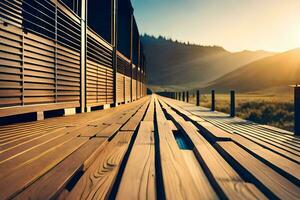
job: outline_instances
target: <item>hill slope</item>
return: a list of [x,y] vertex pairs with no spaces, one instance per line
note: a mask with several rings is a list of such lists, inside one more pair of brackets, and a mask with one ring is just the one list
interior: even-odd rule
[[161,37],[157,38],[146,35],[141,38],[147,59],[148,80],[149,85],[170,86],[172,85],[192,87],[200,84],[204,84],[213,80],[242,66],[264,57],[274,55],[274,53],[259,51],[252,52],[250,51],[245,51],[236,53],[232,53],[227,51],[221,47],[215,46],[207,46],[193,45],[176,42]]
[[219,90],[223,90],[234,89],[241,92],[246,92],[276,88],[285,87],[292,84],[300,83],[300,48],[265,58],[259,60],[251,63],[236,70],[227,74],[220,78],[210,83],[207,89],[215,88]]

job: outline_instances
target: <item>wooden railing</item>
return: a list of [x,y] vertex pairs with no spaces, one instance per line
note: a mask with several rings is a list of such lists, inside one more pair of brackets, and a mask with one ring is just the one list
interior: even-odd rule
[[[295,135],[300,135],[300,86],[298,85],[293,85],[294,91],[294,131]],[[189,91],[184,91],[182,92],[158,92],[158,94],[162,96],[179,100],[189,103]],[[230,103],[229,116],[233,118],[236,116],[236,95],[234,90],[230,90]],[[216,98],[215,96],[216,94],[215,90],[211,90],[211,100],[210,109],[213,113],[214,112],[216,107]],[[200,99],[200,90],[196,90],[196,106],[201,106]]]
[[[42,1],[34,0],[0,0],[0,7],[0,117],[15,115],[26,113],[80,107],[83,101],[85,109],[90,107],[129,102],[142,96],[140,88],[145,88],[145,80],[141,81],[140,66],[133,67],[133,62],[120,52],[114,50],[114,46],[108,42],[81,21],[84,20],[59,0],[46,0]],[[114,63],[114,51],[119,55]],[[87,34],[81,34],[84,28]]]
[[102,105],[109,104],[113,103],[113,79],[112,56],[112,47],[97,35],[91,31],[93,30],[88,29],[87,40],[87,75],[86,73],[87,79],[87,106],[97,106]]
[[[6,13],[5,18],[1,18],[1,52],[0,56],[1,60],[1,96],[0,103],[1,109],[0,116],[17,114],[28,112],[26,106],[30,106],[32,112],[72,107],[79,107],[80,81],[80,19],[71,12],[65,12],[66,8],[57,2],[57,5],[49,1],[2,1],[1,4],[5,7]],[[16,18],[18,19],[18,24],[10,22]],[[19,15],[12,14],[13,11]],[[6,108],[4,113],[3,108]]]

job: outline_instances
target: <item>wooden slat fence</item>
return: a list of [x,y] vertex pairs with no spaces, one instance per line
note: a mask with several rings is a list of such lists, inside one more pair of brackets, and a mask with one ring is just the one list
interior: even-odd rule
[[[80,103],[84,97],[85,107],[90,107],[129,102],[143,96],[141,90],[145,90],[141,82],[139,66],[133,67],[133,62],[119,51],[113,51],[113,45],[105,40],[87,25],[83,27],[82,18],[60,0],[47,0],[43,1],[31,0],[0,0],[0,7],[0,101],[0,117],[15,115],[32,112],[81,107]],[[118,52],[117,61],[113,61],[113,52]],[[138,30],[134,29],[134,35],[138,38]],[[87,34],[81,34],[84,27]],[[116,92],[113,88],[116,83]]]

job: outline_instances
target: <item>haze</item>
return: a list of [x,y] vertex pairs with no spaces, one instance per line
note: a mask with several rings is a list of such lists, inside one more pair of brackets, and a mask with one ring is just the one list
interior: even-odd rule
[[151,34],[156,36],[161,35],[182,41],[186,41],[203,45],[216,45],[221,46],[230,51],[255,50],[264,50],[277,52],[281,52],[300,47],[300,0],[133,0],[132,2],[135,9],[135,15],[140,28],[140,32]]

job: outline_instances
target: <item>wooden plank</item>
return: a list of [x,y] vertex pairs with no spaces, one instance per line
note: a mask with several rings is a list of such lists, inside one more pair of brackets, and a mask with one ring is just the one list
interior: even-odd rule
[[237,118],[229,118],[226,114],[218,112],[208,112],[203,108],[196,108],[191,111],[191,112],[196,115],[203,117],[201,118],[206,118],[206,120],[212,122],[212,121],[217,122],[220,124],[228,126],[231,129],[237,131],[249,132],[254,136],[258,137],[262,139],[267,139],[272,143],[278,146],[279,145],[285,148],[287,147],[288,148],[296,153],[295,151],[299,151],[299,142],[298,138],[294,137],[291,135],[285,133],[281,133],[265,128],[258,124],[245,120],[244,120]]
[[[179,107],[174,106],[174,109],[181,113],[190,119],[194,121],[196,120],[197,124],[199,124],[200,131],[207,135],[212,141],[230,141],[231,139],[231,134],[217,127],[210,123],[203,120],[203,119],[189,113],[187,115],[187,112],[182,109],[177,108]],[[172,104],[168,104],[171,105],[172,107]],[[176,116],[174,115],[173,115],[174,117]],[[178,117],[177,115],[176,117]]]
[[136,130],[137,127],[141,121],[144,115],[146,110],[149,103],[149,101],[146,101],[148,102],[144,104],[132,118],[130,118],[130,120],[120,129],[123,131],[132,131]]
[[80,136],[81,137],[93,137],[99,133],[101,131],[107,127],[109,125],[103,124],[98,124],[100,125],[92,126],[90,125],[86,127],[86,128],[81,131]]
[[216,193],[213,189],[209,181],[199,163],[193,152],[194,151],[186,150],[181,151],[189,171],[193,172],[192,177],[197,186],[202,188],[205,192],[203,195],[205,196],[204,199],[219,199]]
[[6,151],[17,146],[21,145],[25,143],[33,140],[37,138],[39,138],[45,135],[47,133],[44,131],[40,131],[42,132],[36,132],[32,134],[25,135],[21,137],[16,138],[12,140],[4,142],[0,145],[0,150],[1,152]]
[[[1,198],[5,199],[13,197],[37,179],[56,165],[86,142],[89,139],[85,138],[75,138],[64,145],[62,145],[56,148],[35,160],[27,163],[20,168],[11,173],[4,177],[0,181],[0,190]],[[11,187],[7,187],[8,184]]]
[[172,131],[177,131],[178,130],[174,123],[170,120],[168,120],[170,128]]
[[[100,123],[102,123],[110,125],[115,123],[123,125],[124,123],[128,121],[131,116],[139,109],[141,105],[146,99],[142,99],[142,100],[134,102],[133,103],[119,106],[116,108],[112,108],[105,111],[108,112],[105,116],[106,119],[104,121],[102,120],[96,120],[93,122],[89,123],[89,125],[97,125]],[[111,112],[116,109],[118,110],[118,112]]]
[[299,187],[295,185],[285,178],[270,168],[238,146],[232,142],[217,142],[217,147],[222,153],[222,155],[232,162],[245,173],[255,180],[256,184],[272,199],[276,198],[283,199],[300,199],[300,191]]
[[211,174],[211,181],[220,191],[221,196],[225,198],[226,197],[230,199],[266,199],[266,197],[253,185],[244,181],[220,155],[216,151],[213,147],[206,142],[204,138],[200,137],[196,143],[203,143],[195,145],[194,151],[199,161],[207,174]]
[[65,134],[65,132],[59,130],[63,130],[66,128],[62,127],[64,128],[59,129],[56,131],[50,131],[46,134],[42,135],[41,137],[37,137],[32,140],[29,141],[19,145],[13,147],[8,149],[2,150],[0,153],[0,164],[8,159],[12,159],[11,158],[21,154],[31,149],[35,148],[53,140]]
[[73,200],[80,199],[107,199],[110,193],[113,184],[116,178],[121,163],[126,152],[133,133],[130,131],[119,131],[116,135],[107,145],[101,152],[98,157],[95,161],[88,169],[80,179],[67,197],[67,199]]
[[271,151],[266,149],[259,145],[241,136],[234,134],[232,136],[232,140],[240,146],[249,152],[250,152],[258,157],[262,160],[268,163],[268,165],[272,167],[274,169],[278,169],[279,173],[294,182],[295,184],[300,185],[300,174],[299,165],[292,161]]
[[300,157],[287,149],[284,148],[275,144],[269,142],[269,140],[261,140],[260,138],[254,137],[251,135],[247,134],[247,132],[239,131],[234,131],[233,129],[232,131],[230,126],[225,124],[221,124],[215,121],[212,123],[219,127],[224,129],[227,130],[231,130],[231,131],[236,134],[240,135],[268,149],[281,155],[299,164],[300,162]]
[[116,198],[121,200],[125,198],[128,199],[152,199],[156,199],[155,169],[154,142],[153,122],[141,122],[141,124],[134,144],[127,162],[125,170],[122,176],[121,182],[118,190]]
[[[259,125],[252,123],[253,125],[249,126],[249,128],[246,127],[247,130],[241,129],[244,125],[248,126],[249,122],[244,120],[235,118],[235,119],[228,118],[225,114],[217,112],[207,112],[207,109],[204,108],[194,107],[189,108],[186,103],[171,100],[164,98],[165,101],[174,103],[175,104],[180,104],[187,109],[191,109],[193,114],[200,116],[216,126],[217,126],[229,132],[234,133],[232,132],[239,134],[256,143],[272,151],[280,154],[280,155],[298,163],[299,163],[299,157],[296,152],[294,148],[295,146],[299,146],[297,141],[293,140],[295,137],[285,134],[278,134],[267,132],[265,129],[259,128]],[[284,146],[278,143],[277,139],[281,137],[285,138],[285,144]],[[294,144],[292,148],[286,148],[286,144],[291,143],[292,140]],[[266,135],[269,139],[268,139],[265,137],[261,137],[260,134]],[[276,139],[269,140],[271,137],[275,137]],[[256,130],[257,134],[253,134]],[[276,140],[275,144],[274,140]]]
[[157,121],[167,121],[167,120],[162,110],[160,105],[159,104],[158,99],[157,101],[157,96],[155,99],[156,113]]
[[[209,178],[212,183],[217,190],[221,198],[238,199],[266,199],[264,195],[253,185],[244,181],[224,159],[217,152],[203,136],[198,132],[196,127],[182,119],[180,119],[177,121],[182,130],[191,140],[194,145],[194,152],[197,158],[200,163],[206,174],[210,174]],[[177,114],[169,110],[168,112],[172,117]]]
[[197,124],[199,124],[200,131],[204,133],[202,134],[205,134],[215,142],[216,141],[230,141],[231,139],[231,134],[219,128],[208,122],[197,122]]
[[145,116],[143,120],[144,121],[149,121],[153,122],[154,120],[154,106],[155,102],[153,97],[152,97],[147,111]]
[[288,150],[296,154],[300,155],[300,148],[299,144],[300,144],[297,138],[281,134],[275,134],[269,131],[265,131],[265,129],[261,128],[255,124],[250,124],[250,122],[245,122],[241,120],[237,120],[237,122],[225,118],[221,120],[215,119],[216,120],[217,120],[221,123],[229,125],[233,130],[243,132],[250,134],[254,137],[260,138],[262,140],[267,140],[271,143],[278,146],[281,146],[287,150]]
[[39,179],[31,185],[18,195],[15,199],[45,199],[43,200],[49,199],[53,199],[65,188],[68,183],[77,172],[83,170],[83,166],[86,160],[88,160],[95,151],[98,151],[104,147],[106,143],[105,144],[106,138],[93,138],[87,142],[68,157]]
[[97,133],[96,137],[110,137],[119,131],[119,130],[122,126],[122,124],[112,124],[108,126],[99,132]]
[[203,191],[203,187],[196,184],[193,178],[193,172],[190,172],[182,155],[176,142],[173,134],[171,130],[167,121],[159,121],[157,122],[159,141],[160,151],[161,165],[163,180],[164,188],[166,199],[207,199],[204,197],[210,196],[212,200],[214,196],[213,193],[207,193]]
[[119,117],[117,118],[111,118],[111,119],[106,122],[110,124],[116,123],[124,125],[134,114],[137,110],[137,108],[133,109],[129,111],[128,111]]
[[188,117],[193,121],[198,122],[205,122],[205,120],[204,119],[197,116],[195,115],[193,115],[191,116]]
[[34,148],[28,149],[28,150],[4,160],[0,163],[0,177],[3,177],[11,173],[19,168],[20,168],[30,160],[34,160],[44,155],[53,150],[59,146],[65,144],[65,143],[70,141],[75,138],[80,134],[76,130],[72,133],[67,134],[66,130],[61,130],[63,131],[59,131],[64,133],[64,135],[53,140],[50,140],[42,145],[37,146]]
[[141,121],[144,115],[144,113],[140,112],[139,112],[132,117],[130,119],[121,129],[123,131],[132,131],[136,130],[137,127]]

